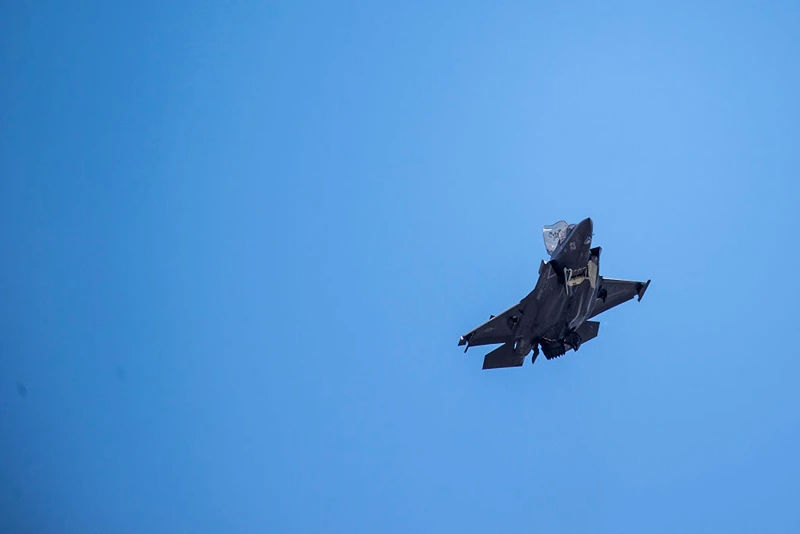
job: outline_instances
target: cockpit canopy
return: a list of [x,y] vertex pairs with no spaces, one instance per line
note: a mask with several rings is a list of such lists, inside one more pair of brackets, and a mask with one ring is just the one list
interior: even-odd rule
[[543,235],[546,249],[548,254],[552,256],[554,252],[558,247],[567,237],[576,225],[574,224],[569,224],[562,220],[552,225],[545,225],[543,228]]

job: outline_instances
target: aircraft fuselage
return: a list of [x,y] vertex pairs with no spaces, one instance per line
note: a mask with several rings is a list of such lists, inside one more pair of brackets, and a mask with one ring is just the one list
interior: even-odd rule
[[[599,249],[591,249],[593,222],[588,218],[580,222],[555,251],[550,262],[541,264],[537,286],[523,301],[525,308],[536,311],[524,314],[515,333],[515,346],[518,354],[524,356],[532,349],[538,354],[537,345],[540,345],[548,358],[561,355],[569,348],[577,349],[580,343],[577,337],[570,334],[590,316],[596,300],[599,287]],[[535,306],[528,306],[527,300],[535,300]]]

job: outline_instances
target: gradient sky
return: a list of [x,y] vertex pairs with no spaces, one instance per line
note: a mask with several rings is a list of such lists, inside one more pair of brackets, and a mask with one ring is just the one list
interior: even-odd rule
[[[800,129],[800,5],[795,2],[604,2],[378,2],[79,3],[6,1],[0,8],[0,529],[10,533],[301,533],[672,532],[787,533],[800,531],[800,361],[797,344]],[[572,222],[592,216],[604,276],[653,281],[645,297],[604,314],[599,337],[566,357],[509,370],[482,372],[483,349],[462,353],[458,337],[519,300],[533,287],[544,250],[540,227],[562,219]]]

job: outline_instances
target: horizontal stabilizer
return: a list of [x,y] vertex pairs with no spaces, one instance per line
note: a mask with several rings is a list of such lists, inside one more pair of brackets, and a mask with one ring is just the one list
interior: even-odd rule
[[513,367],[518,367],[523,365],[524,357],[516,353],[513,346],[513,343],[506,343],[486,355],[484,360],[483,367],[484,370],[489,369]]
[[585,321],[577,330],[576,328],[576,332],[580,337],[582,343],[588,341],[596,337],[598,334],[600,323],[596,321]]

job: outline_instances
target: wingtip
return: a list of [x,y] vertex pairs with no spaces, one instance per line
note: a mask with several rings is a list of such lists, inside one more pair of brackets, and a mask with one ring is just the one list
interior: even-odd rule
[[641,287],[638,292],[638,300],[636,301],[641,301],[646,291],[650,284],[651,280],[649,278],[648,281],[644,283]]

